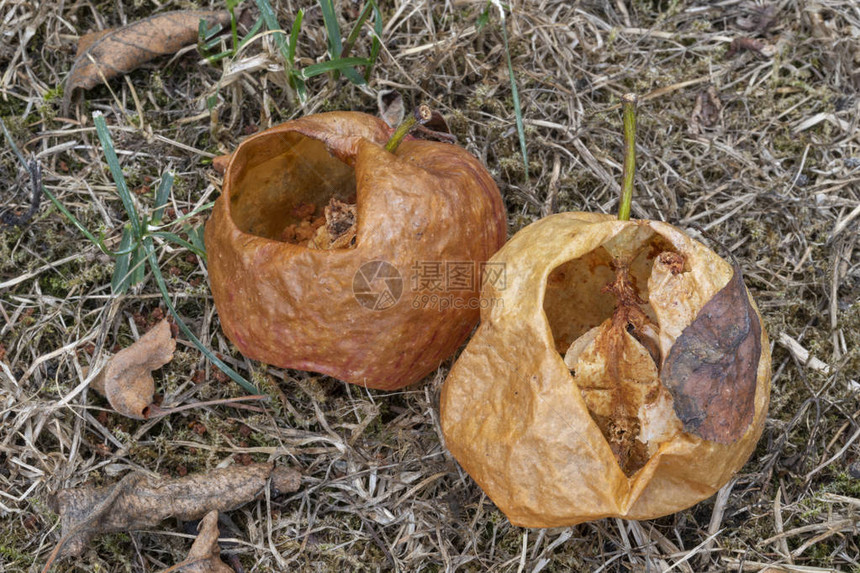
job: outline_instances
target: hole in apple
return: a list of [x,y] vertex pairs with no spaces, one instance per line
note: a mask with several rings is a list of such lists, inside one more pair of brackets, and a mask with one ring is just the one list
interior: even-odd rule
[[231,171],[231,201],[230,208],[233,222],[245,233],[274,240],[323,249],[355,247],[356,213],[356,185],[354,168],[331,155],[323,142],[296,132],[285,132],[252,139],[243,145],[233,163]]
[[543,306],[553,337],[556,349],[562,354],[566,353],[571,344],[588,331],[612,316],[615,306],[615,298],[607,293],[603,293],[601,289],[615,277],[610,267],[612,257],[604,247],[599,247],[579,258],[568,261],[555,268],[548,277]]
[[[674,412],[671,394],[660,382],[659,371],[665,349],[674,342],[674,336],[666,340],[660,326],[676,326],[663,300],[676,295],[678,281],[690,279],[686,274],[684,257],[676,252],[670,243],[645,226],[631,226],[629,232],[625,230],[586,255],[559,265],[549,274],[544,299],[544,309],[556,348],[563,357],[595,423],[601,431],[621,468],[627,476],[632,476],[644,466],[662,443],[681,431],[681,424]],[[648,301],[651,288],[662,303],[656,311]]]

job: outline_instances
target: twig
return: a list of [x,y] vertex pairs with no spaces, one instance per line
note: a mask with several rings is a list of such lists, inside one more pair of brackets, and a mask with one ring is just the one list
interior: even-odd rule
[[808,473],[805,477],[805,481],[808,483],[813,476],[832,463],[841,457],[860,436],[860,427],[854,434],[853,434],[839,451],[827,460]]
[[[777,491],[774,501],[773,510],[775,531],[779,534],[784,533],[784,525],[782,515],[781,497],[782,495],[782,487],[780,486]],[[784,536],[778,539],[779,546],[779,550],[791,565],[795,563],[788,547],[787,540]]]
[[[214,400],[202,402],[191,403],[172,408],[161,409],[161,408],[152,404],[149,408],[149,412],[154,412],[148,419],[156,419],[168,415],[191,409],[211,406],[216,405],[234,405],[238,402],[257,400],[264,401],[270,400],[270,397],[266,395],[250,395],[231,398]],[[264,411],[255,408],[255,411]]]
[[27,211],[20,215],[16,215],[10,212],[4,213],[0,218],[0,222],[8,226],[22,226],[28,223],[38,210],[41,202],[42,179],[41,166],[38,160],[35,156],[31,156],[27,166],[31,183],[31,192],[30,205]]
[[830,375],[830,366],[822,361],[810,355],[809,351],[802,346],[798,341],[787,334],[783,332],[779,334],[778,341],[784,347],[802,364],[807,367],[820,372],[826,375]]
[[41,166],[37,157],[31,154],[30,160],[26,161],[15,143],[4,122],[0,119],[0,129],[12,150],[18,158],[21,163],[27,168],[31,183],[31,192],[30,205],[27,211],[21,215],[15,215],[11,213],[4,213],[0,218],[0,223],[10,226],[22,226],[29,222],[38,210],[41,202],[42,190],[42,179]]
[[699,564],[703,566],[710,561],[710,552],[717,536],[721,529],[728,500],[737,481],[737,478],[733,478],[719,490],[716,499],[709,524],[708,531],[709,536],[705,543],[699,546],[703,549]]

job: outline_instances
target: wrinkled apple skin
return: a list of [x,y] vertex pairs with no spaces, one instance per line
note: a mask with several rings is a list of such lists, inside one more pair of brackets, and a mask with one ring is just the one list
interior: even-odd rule
[[[496,302],[482,305],[481,325],[451,369],[442,389],[440,419],[447,448],[514,525],[532,527],[559,527],[607,517],[650,519],[680,511],[714,494],[739,470],[751,454],[763,430],[770,391],[771,361],[766,331],[761,328],[761,355],[757,366],[753,420],[740,439],[730,444],[718,444],[682,431],[661,445],[643,468],[629,478],[620,468],[604,436],[594,422],[553,338],[543,303],[549,275],[561,264],[582,257],[630,226],[648,226],[687,258],[707,300],[732,277],[732,267],[709,249],[667,224],[653,221],[617,221],[611,216],[587,213],[562,213],[545,218],[518,232],[490,261],[507,265],[507,280],[504,290],[487,283],[481,297]],[[595,306],[589,293],[579,293],[565,313],[588,313]],[[587,284],[585,277],[569,277],[575,283]],[[602,285],[593,282],[595,296]]]
[[[505,210],[497,187],[481,163],[457,145],[406,139],[393,155],[383,148],[393,131],[381,119],[355,112],[332,112],[287,122],[244,140],[232,156],[225,173],[223,191],[204,230],[211,287],[223,331],[246,357],[281,367],[314,371],[370,388],[393,390],[421,380],[457,349],[477,322],[480,279],[476,276],[472,290],[443,293],[458,297],[465,308],[417,308],[411,279],[419,262],[474,261],[476,267],[499,249],[506,238]],[[315,250],[277,240],[277,234],[285,225],[281,205],[296,206],[300,200],[319,200],[321,206],[340,186],[357,195],[357,237],[354,249]],[[353,296],[353,280],[361,264],[381,260],[395,266],[402,279],[402,295],[395,305],[380,311],[366,308]]]

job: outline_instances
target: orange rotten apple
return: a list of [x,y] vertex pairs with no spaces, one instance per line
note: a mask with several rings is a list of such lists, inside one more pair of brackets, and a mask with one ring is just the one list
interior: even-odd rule
[[589,213],[564,213],[542,219],[517,233],[490,261],[506,267],[506,285],[486,283],[481,296],[494,304],[482,304],[482,323],[448,375],[441,395],[441,422],[448,449],[515,525],[534,527],[564,526],[611,516],[643,520],[680,511],[714,494],[746,462],[762,432],[769,398],[771,365],[768,340],[754,303],[744,286],[739,269],[671,225],[656,221],[628,219],[632,190],[634,97],[625,100],[625,191],[619,218]]
[[415,303],[412,280],[416,267],[426,263],[444,271],[446,264],[474,265],[473,274],[503,244],[506,234],[505,210],[497,187],[480,162],[458,145],[402,138],[415,122],[427,121],[431,111],[422,105],[396,132],[379,118],[356,112],[324,113],[290,121],[246,139],[231,156],[224,178],[223,191],[206,226],[205,236],[212,293],[224,332],[245,356],[277,366],[319,372],[365,387],[392,390],[417,381],[433,370],[460,345],[478,320],[479,280],[454,293],[462,304],[441,309]]

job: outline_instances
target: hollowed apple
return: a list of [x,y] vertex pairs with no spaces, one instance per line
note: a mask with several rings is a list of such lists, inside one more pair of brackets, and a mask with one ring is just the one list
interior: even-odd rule
[[441,395],[441,422],[448,449],[515,525],[538,527],[564,526],[609,516],[643,520],[679,511],[715,493],[747,461],[763,429],[770,389],[770,358],[768,340],[757,311],[736,268],[671,225],[654,221],[619,221],[607,215],[566,212],[540,220],[517,233],[490,261],[507,267],[507,289],[486,284],[481,325],[449,373]]
[[[444,308],[415,305],[412,278],[418,264],[480,263],[487,260],[505,241],[506,219],[499,191],[482,164],[458,145],[406,139],[392,154],[383,147],[393,132],[382,120],[362,113],[338,112],[310,116],[283,124],[246,139],[232,155],[225,174],[223,190],[205,232],[211,287],[223,330],[245,356],[277,366],[315,371],[370,388],[393,389],[415,382],[431,372],[460,345],[478,320],[477,303]],[[290,243],[309,210],[324,216],[333,239],[325,246]],[[336,240],[349,217],[340,215],[354,202],[354,237]],[[465,301],[477,300],[480,285],[477,279],[471,288],[454,293]]]

